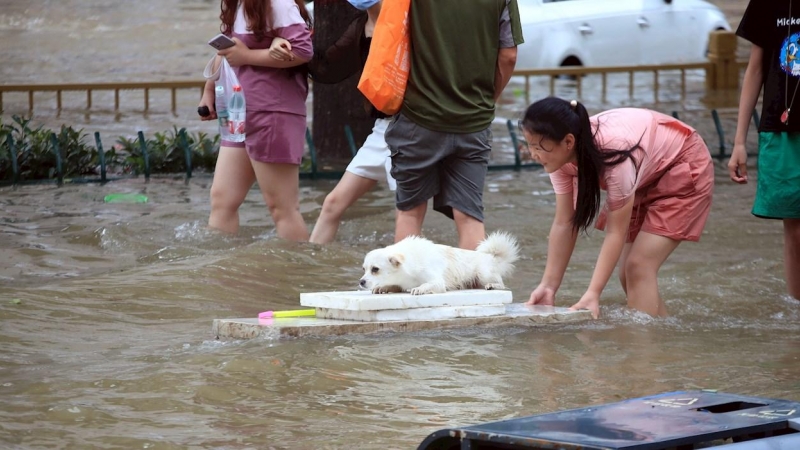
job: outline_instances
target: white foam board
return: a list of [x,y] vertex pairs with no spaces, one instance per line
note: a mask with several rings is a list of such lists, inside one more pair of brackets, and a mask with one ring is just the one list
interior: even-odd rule
[[405,309],[418,308],[468,306],[510,304],[512,300],[512,292],[508,290],[491,290],[475,289],[473,290],[464,290],[450,291],[440,294],[411,295],[410,293],[373,294],[369,291],[344,291],[305,293],[300,293],[300,305],[307,307],[360,311],[401,310]]
[[505,314],[506,306],[502,304],[498,305],[490,305],[420,308],[377,310],[355,310],[320,308],[316,308],[316,317],[327,319],[333,319],[359,321],[363,322],[378,321],[436,320],[472,317],[487,317]]

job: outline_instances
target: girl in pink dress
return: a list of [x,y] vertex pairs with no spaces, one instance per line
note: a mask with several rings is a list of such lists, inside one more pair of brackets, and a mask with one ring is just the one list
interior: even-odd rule
[[[546,268],[539,286],[533,291],[527,304],[553,305],[579,232],[588,228],[597,216],[597,227],[606,233],[588,289],[572,309],[588,309],[598,318],[600,296],[616,265],[630,307],[655,316],[667,316],[667,311],[658,291],[657,278],[660,267],[681,241],[698,241],[709,213],[714,182],[713,164],[707,147],[694,129],[672,117],[650,110],[634,108],[612,109],[590,117],[582,103],[550,97],[531,104],[520,124],[532,155],[550,175],[556,196],[556,211],[549,238]],[[601,190],[606,191],[606,203],[601,205]]]
[[[264,200],[274,221],[277,235],[282,238],[297,241],[308,241],[308,230],[299,211],[299,169],[304,149],[306,123],[307,71],[304,65],[312,56],[311,32],[308,26],[308,17],[303,0],[221,0],[221,31],[235,41],[235,46],[218,51],[220,57],[224,56],[235,71],[245,94],[247,111],[245,129],[246,135],[245,142],[222,141],[211,187],[211,210],[208,227],[235,234],[239,228],[239,216],[238,211],[253,183],[257,182]],[[291,61],[276,60],[269,53],[270,45],[275,38],[283,38],[291,43],[297,58]],[[213,113],[202,120],[216,120],[214,109],[214,81],[207,80],[200,106],[207,106]]]

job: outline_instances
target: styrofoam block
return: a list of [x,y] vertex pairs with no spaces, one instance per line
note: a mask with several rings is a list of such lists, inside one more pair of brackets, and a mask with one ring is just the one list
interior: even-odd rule
[[430,320],[436,320],[473,317],[487,317],[505,314],[506,307],[503,303],[498,305],[458,306],[381,310],[355,310],[316,308],[316,317],[327,319],[349,320],[365,322],[376,321]]
[[440,294],[411,295],[411,293],[373,294],[369,291],[347,291],[304,293],[300,293],[300,305],[308,307],[360,311],[402,310],[412,308],[420,308],[509,304],[512,302],[512,292],[508,290],[492,290],[475,289],[450,291]]

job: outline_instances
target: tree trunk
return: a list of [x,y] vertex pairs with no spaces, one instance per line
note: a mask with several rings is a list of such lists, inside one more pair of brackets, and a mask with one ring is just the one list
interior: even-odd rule
[[[312,137],[319,161],[325,165],[344,170],[345,165],[352,157],[351,149],[345,133],[345,126],[350,125],[357,150],[371,131],[374,122],[365,109],[363,96],[357,88],[360,72],[340,83],[332,84],[312,83]],[[359,12],[345,0],[314,0],[314,30],[313,41],[315,49],[327,48],[339,38]]]

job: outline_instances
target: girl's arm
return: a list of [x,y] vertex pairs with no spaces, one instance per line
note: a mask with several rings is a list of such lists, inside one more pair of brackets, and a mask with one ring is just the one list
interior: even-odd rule
[[232,38],[236,44],[232,47],[218,51],[218,54],[227,58],[229,64],[234,67],[238,66],[247,65],[277,68],[289,68],[298,66],[308,62],[309,59],[301,56],[295,55],[294,59],[288,60],[279,60],[270,55],[270,49],[250,49],[242,41],[235,37]]
[[[215,104],[215,79],[207,79],[204,86],[203,93],[198,107],[206,106],[209,110],[210,114],[206,116],[199,117],[204,121],[217,119]],[[217,56],[212,64],[212,72],[216,72],[221,62],[221,57]]]
[[529,300],[526,304],[531,305],[540,304],[553,306],[556,292],[559,288],[576,243],[577,233],[573,227],[572,222],[574,211],[573,194],[556,194],[556,211],[549,235],[548,249],[545,272],[539,285],[532,293]]
[[763,56],[763,49],[753,43],[749,60],[744,77],[740,97],[736,131],[734,145],[728,165],[729,175],[734,182],[743,184],[748,182],[746,164],[747,160],[746,143],[749,125],[753,111],[757,103],[763,83],[763,72],[762,68]]
[[579,302],[572,306],[571,309],[590,309],[594,318],[599,317],[599,302],[600,296],[608,282],[618,262],[623,250],[626,240],[635,197],[633,194],[621,209],[608,212],[605,236],[589,286],[586,292]]

